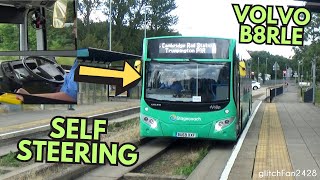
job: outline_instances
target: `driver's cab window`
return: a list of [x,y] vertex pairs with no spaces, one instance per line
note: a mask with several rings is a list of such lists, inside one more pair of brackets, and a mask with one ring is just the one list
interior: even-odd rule
[[[12,24],[4,23],[0,23],[0,51],[19,51],[19,35],[20,37],[19,28],[19,24]],[[0,61],[13,60],[18,58],[18,56],[0,56]]]
[[18,24],[14,24],[0,23],[0,51],[18,51],[19,49],[19,26]]
[[68,0],[66,12],[66,19],[64,24],[62,28],[55,28],[53,25],[53,10],[54,6],[47,8],[42,9],[38,8],[31,10],[28,14],[28,42],[29,50],[37,50],[37,37],[42,35],[36,32],[43,29],[47,36],[46,40],[47,42],[45,49],[50,50],[75,50],[75,31],[76,31],[74,23],[74,16],[75,18],[74,9],[74,4],[72,0]]
[[[69,51],[67,56],[70,56],[76,49],[76,27],[74,23],[76,19],[75,2],[74,0],[40,1],[27,0],[23,1],[7,1],[0,4],[0,12],[2,12],[0,19],[0,50],[7,56],[0,56],[0,96],[4,93],[15,93],[22,89],[23,94],[42,94],[59,92],[62,87],[66,87],[72,90],[72,98],[74,99],[76,88],[74,80],[66,85],[65,80],[67,75],[75,61],[76,57],[62,57],[58,57],[50,50],[58,50],[57,53]],[[31,101],[39,105],[38,99]],[[59,101],[54,102],[62,103],[70,100],[63,100],[63,102]],[[53,56],[47,56],[49,50]],[[55,8],[56,6],[59,2],[59,8]],[[41,52],[34,52],[41,49]],[[46,104],[47,101],[40,101]]]

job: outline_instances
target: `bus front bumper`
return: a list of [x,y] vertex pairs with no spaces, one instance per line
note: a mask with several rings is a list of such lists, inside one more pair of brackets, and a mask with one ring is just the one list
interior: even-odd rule
[[218,131],[215,128],[216,123],[217,122],[200,125],[191,125],[193,124],[185,125],[177,124],[177,125],[161,122],[156,126],[158,127],[151,127],[146,124],[142,123],[140,123],[140,136],[143,137],[164,137],[187,138],[199,138],[208,139],[225,140],[229,140],[233,141],[237,140],[235,121],[229,125]]

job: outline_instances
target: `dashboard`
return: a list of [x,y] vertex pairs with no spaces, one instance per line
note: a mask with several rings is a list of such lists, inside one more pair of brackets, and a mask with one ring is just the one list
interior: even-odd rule
[[[16,60],[14,61],[6,61],[1,63],[1,68],[3,76],[5,76],[13,80],[22,81],[27,80],[30,75],[30,74],[24,67],[21,60]],[[34,60],[29,60],[25,63],[32,69],[35,69],[38,65],[36,61]]]
[[[26,89],[28,92],[33,93],[44,93],[55,92],[59,90],[61,85],[62,84],[52,83],[48,82],[35,76],[28,72],[24,66],[23,65],[22,60],[10,60],[6,61],[0,61],[0,91],[9,92],[15,92],[16,89],[22,88]],[[32,70],[37,73],[42,73],[37,71],[37,67],[41,66],[41,62],[34,59],[27,59],[26,62],[27,66]]]

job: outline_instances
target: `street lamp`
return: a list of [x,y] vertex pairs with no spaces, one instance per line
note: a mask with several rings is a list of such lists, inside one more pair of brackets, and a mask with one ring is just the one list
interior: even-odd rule
[[112,19],[112,0],[109,0],[109,12],[110,10],[109,15],[109,49],[111,52],[111,41],[112,27],[112,21],[111,23]]
[[298,84],[300,87],[300,77],[301,79],[300,74],[300,67],[301,61],[298,61]]
[[268,58],[266,58],[266,65],[265,74],[267,74],[267,62]]
[[[109,48],[110,52],[112,48],[111,46],[112,46],[111,42],[112,30],[112,0],[109,0]],[[107,101],[109,101],[109,84],[106,85],[107,97]],[[109,68],[110,64],[111,63],[107,63],[106,66],[107,70]]]
[[257,81],[259,82],[259,77],[260,73],[259,68],[259,56],[258,58],[258,77]]
[[153,6],[147,5],[145,6],[144,7],[144,38],[146,38],[146,34],[147,20],[147,9],[151,8]]
[[303,81],[304,77],[303,67],[304,69],[303,59],[301,63],[302,64],[301,68],[302,70],[301,71],[302,77],[301,78],[301,82],[305,82]]
[[266,81],[266,77],[267,75],[265,74],[269,74],[267,72],[267,62],[268,58],[266,58],[266,65],[265,70],[264,81]]
[[317,57],[316,55],[312,61],[313,73],[312,72],[313,76],[312,79],[313,77],[313,86],[312,84],[313,90],[313,103],[315,106],[315,100],[316,96],[315,98],[316,90],[316,61]]

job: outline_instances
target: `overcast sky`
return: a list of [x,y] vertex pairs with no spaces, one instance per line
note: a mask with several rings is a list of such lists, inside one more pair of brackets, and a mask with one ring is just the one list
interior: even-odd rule
[[[183,35],[188,36],[212,36],[219,37],[234,38],[238,40],[239,34],[239,25],[232,7],[232,3],[240,4],[241,10],[245,4],[249,4],[256,5],[258,4],[266,7],[268,5],[278,5],[283,6],[286,11],[288,5],[303,6],[304,2],[303,1],[285,0],[219,0],[176,0],[177,7],[178,8],[171,13],[178,16],[179,20],[177,25],[173,27]],[[241,44],[241,49],[257,51],[263,50],[268,51],[272,54],[277,55],[281,55],[287,57],[293,56],[292,46],[268,45],[256,45],[252,43],[245,45]],[[91,18],[94,19],[106,19],[106,16],[101,12],[94,12]],[[277,12],[275,10],[273,18],[278,18]],[[245,22],[250,24],[249,18],[247,18]],[[290,37],[291,31],[289,31],[288,39]],[[290,20],[289,26],[293,24]]]
[[[239,34],[239,26],[231,4],[233,3],[240,4],[241,9],[245,4],[251,4],[255,5],[257,4],[265,6],[268,5],[279,5],[284,6],[285,11],[287,9],[287,5],[304,5],[304,2],[289,0],[281,0],[279,3],[279,0],[219,0],[221,1],[213,0],[175,0],[178,7],[173,13],[179,17],[179,22],[174,28],[184,35],[189,36],[195,35],[196,36],[214,36],[230,38],[234,38],[238,40]],[[264,50],[268,51],[272,54],[277,55],[282,55],[286,57],[290,57],[294,54],[291,46],[260,45],[251,44],[247,45],[241,45],[243,49],[252,50],[257,50],[255,51]],[[278,17],[276,11],[274,11],[274,17]],[[249,22],[248,17],[246,22]]]

